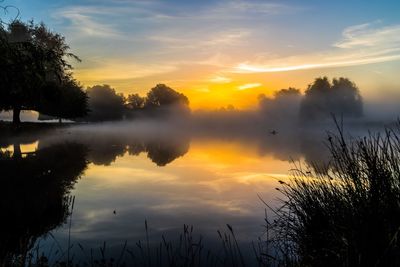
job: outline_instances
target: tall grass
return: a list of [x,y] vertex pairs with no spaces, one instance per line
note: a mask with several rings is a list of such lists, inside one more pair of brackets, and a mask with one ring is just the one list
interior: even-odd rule
[[400,137],[399,130],[386,129],[383,133],[370,134],[366,137],[348,141],[344,136],[342,128],[338,126],[338,133],[329,135],[327,142],[332,157],[328,167],[314,166],[308,169],[296,168],[293,179],[288,183],[282,182],[283,204],[279,209],[274,209],[276,219],[267,223],[273,229],[274,235],[270,240],[286,263],[285,265],[312,266],[400,266],[400,241],[399,237],[400,225]]
[[[161,240],[158,244],[149,240],[149,228],[146,220],[145,223],[145,239],[142,243],[141,239],[134,244],[129,245],[125,242],[120,250],[120,253],[114,259],[115,253],[109,254],[109,247],[105,241],[97,250],[92,248],[88,249],[80,244],[72,244],[68,243],[68,248],[64,251],[54,238],[57,248],[55,251],[51,250],[47,252],[41,251],[41,245],[39,242],[36,247],[29,252],[24,262],[16,261],[10,262],[10,266],[45,267],[66,267],[71,266],[78,267],[82,266],[99,267],[121,267],[130,266],[153,267],[163,266],[176,267],[174,266],[198,267],[202,266],[207,267],[221,266],[232,267],[254,266],[254,261],[249,264],[244,258],[242,251],[237,240],[232,226],[227,225],[227,232],[217,231],[220,242],[216,249],[207,248],[207,244],[201,235],[195,235],[193,226],[184,225],[182,231],[177,240],[169,240],[166,236],[162,235]],[[249,259],[255,259],[254,254]],[[76,245],[76,250],[72,248]]]

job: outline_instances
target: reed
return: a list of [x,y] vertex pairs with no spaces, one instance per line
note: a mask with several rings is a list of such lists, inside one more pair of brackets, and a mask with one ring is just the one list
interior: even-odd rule
[[283,187],[279,189],[283,195],[281,208],[274,209],[274,219],[268,221],[268,226],[274,231],[274,237],[270,240],[280,254],[280,258],[288,265],[311,266],[400,266],[400,241],[398,237],[400,228],[400,142],[399,127],[395,129],[385,129],[384,133],[370,134],[366,137],[349,140],[344,137],[343,128],[336,122],[338,132],[329,134],[327,143],[331,156],[329,166],[313,166],[303,169],[299,166],[295,169],[293,178],[290,183],[281,182]]

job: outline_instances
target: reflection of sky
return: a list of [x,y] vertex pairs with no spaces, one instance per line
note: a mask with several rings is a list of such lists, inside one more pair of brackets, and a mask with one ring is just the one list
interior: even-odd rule
[[317,76],[345,76],[354,80],[368,100],[391,94],[399,98],[397,77],[400,55],[400,38],[399,1],[392,0],[372,1],[348,0],[326,1],[304,1],[298,0],[272,1],[250,0],[165,1],[43,0],[5,0],[4,4],[17,5],[24,20],[33,18],[37,21],[44,21],[50,28],[64,34],[73,51],[83,59],[82,63],[76,65],[76,78],[86,86],[107,83],[124,93],[137,92],[143,94],[157,83],[165,83],[189,96],[193,108],[213,108],[230,104],[240,108],[252,106],[256,103],[258,93],[270,94],[276,90],[292,86],[304,89]]
[[[165,234],[175,240],[184,224],[194,225],[196,233],[204,235],[212,242],[217,239],[217,230],[226,230],[226,223],[231,224],[241,241],[255,241],[263,232],[264,206],[258,198],[257,194],[261,195],[265,201],[273,203],[278,195],[275,189],[279,184],[277,180],[285,178],[290,168],[290,163],[277,160],[269,156],[258,156],[255,148],[229,142],[220,142],[194,141],[188,153],[164,167],[158,167],[142,153],[138,156],[125,155],[116,159],[110,166],[98,166],[90,164],[85,174],[77,184],[72,194],[76,196],[71,233],[71,240],[91,247],[99,247],[105,240],[110,246],[122,244],[126,239],[131,246],[140,239],[144,240],[144,219],[148,220],[153,241],[161,242],[161,234]],[[55,232],[55,237],[61,244],[66,243],[67,225],[62,229]],[[116,216],[112,213],[116,209]]]

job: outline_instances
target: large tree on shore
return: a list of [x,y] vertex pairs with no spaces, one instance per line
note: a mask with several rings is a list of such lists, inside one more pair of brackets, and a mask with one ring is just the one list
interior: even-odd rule
[[42,88],[45,98],[41,99],[39,109],[41,114],[49,116],[54,118],[58,118],[61,122],[61,119],[75,119],[87,114],[88,112],[88,97],[86,93],[80,84],[70,76],[66,76],[61,83],[48,83]]
[[[19,115],[22,110],[34,110],[39,112],[50,109],[46,104],[56,92],[47,89],[51,88],[55,90],[69,88],[71,80],[67,78],[71,73],[72,67],[67,61],[68,58],[80,59],[69,51],[69,47],[66,43],[64,37],[57,33],[51,32],[43,23],[37,24],[32,22],[26,23],[17,20],[7,25],[0,24],[0,110],[13,110],[13,123],[20,123]],[[83,112],[73,115],[78,117],[87,114],[84,110]]]

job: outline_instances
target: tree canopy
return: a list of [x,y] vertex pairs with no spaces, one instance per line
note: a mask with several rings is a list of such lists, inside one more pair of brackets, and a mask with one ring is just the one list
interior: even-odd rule
[[145,107],[160,107],[171,106],[171,105],[187,107],[189,103],[189,101],[187,97],[183,94],[176,91],[169,87],[164,84],[158,84],[147,93],[147,97],[145,103]]
[[58,118],[73,119],[81,117],[88,112],[88,96],[84,91],[81,85],[75,80],[68,76],[67,75],[61,84],[52,82],[53,83],[46,83],[42,89],[47,97],[40,100],[40,107],[39,109],[42,114]]
[[87,118],[90,121],[102,121],[119,120],[123,118],[124,112],[124,97],[122,94],[118,94],[115,90],[108,85],[96,85],[92,87],[88,87],[86,91],[90,100],[88,100],[90,112]]
[[298,118],[299,107],[302,97],[300,90],[295,88],[289,87],[290,88],[280,90],[275,93],[273,98],[267,97],[264,95],[259,95],[259,108],[263,116],[265,116],[269,123],[292,123],[292,121]]
[[128,95],[127,99],[126,100],[126,105],[128,109],[133,109],[133,110],[137,109],[141,109],[145,107],[144,106],[146,100],[145,98],[140,96],[139,94],[135,93],[136,94],[132,94]]
[[[32,21],[26,23],[16,20],[7,25],[0,23],[0,110],[13,110],[13,121],[19,123],[19,114],[21,110],[34,110],[40,112],[45,109],[47,113],[51,110],[47,105],[54,96],[58,94],[61,97],[65,97],[70,96],[72,91],[76,93],[80,86],[74,86],[75,90],[71,90],[71,84],[73,80],[70,78],[72,67],[67,61],[68,58],[80,59],[69,51],[70,47],[66,43],[64,37],[57,33],[52,32],[42,23],[37,25]],[[70,108],[76,109],[73,113],[73,117],[78,117],[86,114],[86,108],[79,108],[85,105],[85,98],[82,93],[74,94],[75,100],[79,99],[81,102],[70,102]],[[71,114],[67,114],[63,112],[52,110],[49,115],[56,115],[61,117],[65,115],[69,119]],[[73,103],[77,104],[77,108],[72,106]],[[68,92],[62,92],[65,88]],[[50,87],[59,93],[55,92]]]
[[303,120],[323,119],[328,117],[332,114],[348,117],[359,117],[363,115],[363,102],[358,88],[353,82],[346,78],[334,78],[331,83],[326,76],[322,78],[317,78],[312,84],[308,86],[301,104],[300,115]]

